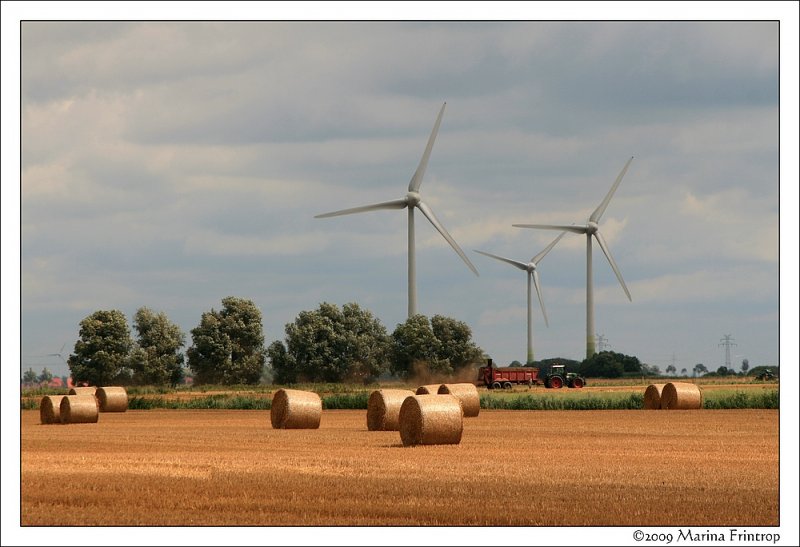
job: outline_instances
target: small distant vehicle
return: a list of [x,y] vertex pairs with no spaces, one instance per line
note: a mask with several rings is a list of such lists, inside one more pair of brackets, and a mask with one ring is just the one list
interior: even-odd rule
[[489,389],[512,389],[514,385],[543,385],[547,388],[559,389],[565,386],[569,388],[583,388],[586,384],[586,380],[578,374],[566,372],[566,367],[562,364],[551,365],[550,372],[543,378],[539,377],[540,368],[532,367],[495,367],[489,358],[486,365],[479,368],[478,384],[483,385]]
[[766,381],[775,379],[775,375],[771,369],[765,369],[755,376],[755,379],[761,381]]

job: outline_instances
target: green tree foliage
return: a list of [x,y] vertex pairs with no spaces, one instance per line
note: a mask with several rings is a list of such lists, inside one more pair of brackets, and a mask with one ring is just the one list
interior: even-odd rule
[[665,370],[667,375],[673,375],[675,374],[677,370],[675,366],[673,365],[668,365]]
[[693,368],[693,373],[695,376],[708,372],[706,366],[701,363],[697,363]]
[[747,359],[743,359],[741,367],[742,373],[746,376],[749,368],[749,360]]
[[35,384],[38,380],[38,375],[34,372],[32,368],[30,368],[24,372],[22,379],[23,383],[30,384]]
[[43,383],[48,383],[53,380],[53,375],[51,371],[47,368],[45,367],[39,375],[38,378],[38,382]]
[[131,366],[133,370],[133,382],[140,385],[176,385],[182,381],[184,376],[184,356],[180,349],[185,345],[185,335],[178,326],[171,322],[163,312],[157,314],[146,307],[142,307],[135,313],[133,325],[137,335],[137,344],[132,355]]
[[418,314],[410,318],[404,323],[398,325],[392,335],[391,372],[406,379],[423,367],[425,373],[451,375],[465,368],[480,364],[483,359],[483,352],[472,340],[472,331],[466,323],[445,316],[437,315],[430,320],[423,315]]
[[580,368],[580,373],[587,377],[598,377],[613,378],[620,377],[624,375],[637,375],[643,372],[642,365],[636,357],[610,351],[602,351],[583,361]]
[[646,376],[657,376],[661,375],[660,368],[656,365],[650,365],[645,363],[641,363],[641,373]]
[[256,384],[261,377],[266,360],[266,354],[261,313],[252,301],[234,297],[227,297],[222,300],[223,307],[220,311],[212,310],[202,314],[200,325],[191,330],[193,345],[187,350],[188,364],[194,374],[194,382],[200,384]]
[[385,327],[369,311],[361,309],[356,303],[347,303],[340,309],[334,304],[322,303],[317,310],[301,312],[293,323],[286,324],[286,343],[278,341],[272,343],[267,350],[274,376],[274,382],[280,384],[303,382],[369,382],[386,371],[389,348],[389,339]]
[[67,362],[74,382],[98,386],[109,385],[126,385],[130,383],[132,371],[129,366],[129,358],[133,343],[127,321],[123,313],[118,310],[101,310],[93,313],[80,322],[79,338],[74,347],[74,353],[70,355]]

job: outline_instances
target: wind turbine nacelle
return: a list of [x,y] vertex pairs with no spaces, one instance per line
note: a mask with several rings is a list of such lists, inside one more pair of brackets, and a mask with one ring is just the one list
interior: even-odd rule
[[599,230],[599,226],[596,222],[592,221],[589,221],[587,225],[586,233],[589,235],[593,235]]
[[414,207],[418,205],[421,201],[421,197],[419,193],[413,191],[409,191],[406,196],[406,200],[409,207]]

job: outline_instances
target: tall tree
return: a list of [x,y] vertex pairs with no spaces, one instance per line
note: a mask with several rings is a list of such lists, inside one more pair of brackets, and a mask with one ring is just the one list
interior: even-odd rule
[[191,331],[193,344],[187,351],[188,363],[194,374],[195,383],[238,384],[253,384],[258,382],[262,375],[266,360],[266,354],[261,313],[252,301],[234,297],[227,297],[222,300],[223,308],[219,311],[213,310],[202,314],[200,325]]
[[602,351],[593,355],[582,362],[579,370],[580,374],[586,377],[617,378],[622,376],[626,371],[624,361],[627,356],[615,352],[607,351]]
[[611,351],[603,351],[593,355],[582,362],[580,369],[581,374],[588,377],[619,377],[623,375],[631,375],[646,374],[650,372],[649,366],[641,363],[638,358]]
[[747,359],[743,359],[741,367],[741,369],[744,375],[746,375],[749,369],[749,360]]
[[137,346],[133,353],[131,364],[133,371],[133,379],[135,383],[142,385],[176,385],[182,381],[184,376],[184,356],[180,349],[185,345],[185,335],[177,325],[171,322],[163,312],[157,314],[145,306],[136,311],[133,324],[137,335]]
[[484,353],[472,340],[472,332],[466,323],[444,316],[436,315],[429,321],[426,316],[418,314],[409,318],[403,323],[398,325],[392,335],[391,372],[405,379],[418,373],[450,375],[482,362]]
[[667,375],[674,375],[676,372],[676,367],[673,365],[668,365],[665,370],[666,370]]
[[693,368],[693,373],[695,376],[708,372],[708,371],[705,365],[701,363],[697,363]]
[[385,371],[389,342],[385,327],[368,311],[353,303],[345,304],[341,310],[334,304],[322,303],[317,310],[301,312],[294,322],[286,325],[286,343],[276,341],[269,346],[268,351],[275,382],[280,384],[318,381],[330,382],[349,381],[369,382]]
[[32,368],[30,368],[24,372],[22,380],[24,384],[35,384],[38,380],[38,375],[34,372]]
[[482,362],[482,351],[472,340],[472,331],[466,323],[452,318],[440,315],[434,315],[431,319],[431,329],[438,342],[438,358],[448,363],[448,367],[453,371],[457,371],[469,366]]
[[74,383],[82,382],[97,386],[120,384],[127,385],[131,379],[131,372],[129,360],[133,342],[125,315],[120,310],[101,310],[95,312],[80,322],[79,338],[74,347],[74,353],[70,355],[67,361]]
[[53,380],[53,375],[51,371],[47,368],[45,367],[39,375],[37,380],[41,383],[48,383]]
[[438,357],[439,353],[438,342],[431,327],[429,319],[425,315],[417,314],[408,318],[404,323],[398,324],[391,336],[392,340],[392,347],[390,368],[393,375],[407,378],[417,372],[420,367],[425,367],[426,372],[446,374],[452,372],[447,363],[442,362]]

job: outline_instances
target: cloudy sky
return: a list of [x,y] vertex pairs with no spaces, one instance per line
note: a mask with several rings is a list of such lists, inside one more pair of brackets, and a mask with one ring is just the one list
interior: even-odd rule
[[[594,249],[596,330],[609,348],[657,366],[691,370],[699,362],[714,370],[725,363],[724,335],[732,335],[731,365],[775,365],[779,350],[779,217],[791,213],[779,198],[779,35],[778,22],[521,22],[286,22],[26,22],[21,25],[21,183],[20,190],[21,368],[68,373],[64,362],[77,340],[80,321],[96,310],[119,309],[130,319],[141,306],[164,312],[187,333],[227,295],[251,299],[262,312],[266,342],[284,338],[284,325],[322,302],[355,302],[374,313],[390,332],[407,317],[406,212],[384,211],[317,220],[319,213],[404,197],[442,103],[448,102],[420,193],[481,273],[476,277],[420,213],[416,218],[419,313],[455,317],[471,326],[476,343],[500,364],[526,359],[525,274],[472,251],[477,249],[527,262],[558,234],[512,227],[514,223],[585,223],[631,155],[635,158],[601,221],[601,228],[633,298],[628,301],[599,247]],[[568,233],[539,265],[550,326],[546,328],[537,302],[534,311],[535,358],[583,358],[585,351],[585,237]]]

